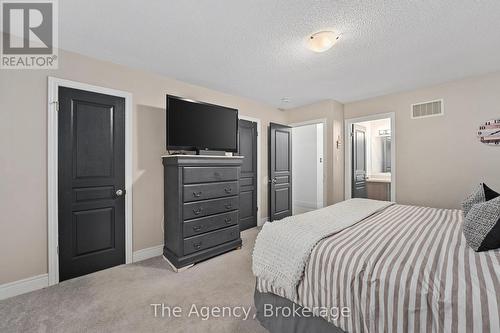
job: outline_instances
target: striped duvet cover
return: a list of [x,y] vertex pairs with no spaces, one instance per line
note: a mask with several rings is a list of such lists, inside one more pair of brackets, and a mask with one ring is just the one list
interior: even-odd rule
[[289,299],[302,306],[310,308],[350,308],[350,315],[345,317],[329,317],[329,313],[322,313],[325,319],[347,332],[500,332],[500,250],[476,253],[467,246],[461,232],[462,211],[399,205],[394,205],[335,235],[325,238],[316,245],[311,254],[302,279],[298,286],[297,295],[293,300],[282,290],[261,279],[257,280],[257,289],[261,292],[269,292]]

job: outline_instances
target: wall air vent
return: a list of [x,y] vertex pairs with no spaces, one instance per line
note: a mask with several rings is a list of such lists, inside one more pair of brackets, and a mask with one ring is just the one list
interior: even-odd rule
[[422,103],[412,104],[411,111],[411,118],[414,119],[426,118],[427,117],[442,116],[444,113],[444,108],[443,101],[441,98],[440,100],[436,100]]

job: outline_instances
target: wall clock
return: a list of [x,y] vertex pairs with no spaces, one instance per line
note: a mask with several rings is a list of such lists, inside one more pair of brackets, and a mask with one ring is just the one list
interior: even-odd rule
[[478,136],[481,142],[486,143],[484,144],[499,145],[500,147],[500,119],[495,119],[497,120],[491,120],[486,122],[482,125],[479,127]]

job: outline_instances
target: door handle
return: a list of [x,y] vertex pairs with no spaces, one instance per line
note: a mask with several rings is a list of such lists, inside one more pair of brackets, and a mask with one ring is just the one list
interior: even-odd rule
[[277,183],[277,180],[275,176],[272,180],[272,183],[275,184]]
[[115,192],[116,197],[119,197],[124,195],[125,194],[125,190],[119,189]]

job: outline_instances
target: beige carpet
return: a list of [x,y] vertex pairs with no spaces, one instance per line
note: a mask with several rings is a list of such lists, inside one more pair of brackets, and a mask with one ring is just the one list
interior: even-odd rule
[[[0,332],[170,332],[266,332],[253,317],[254,309],[248,320],[238,319],[233,315],[205,320],[202,306],[241,306],[248,307],[253,305],[253,294],[255,281],[251,271],[251,253],[257,232],[257,228],[242,232],[243,246],[242,250],[235,250],[198,264],[184,272],[174,273],[163,259],[159,257],[133,264],[120,266],[64,282],[52,287],[0,301]],[[167,306],[179,306],[182,310],[181,318],[154,316],[154,310],[151,304],[163,303]],[[191,307],[196,303],[199,317]],[[187,317],[191,309],[192,315]]]

